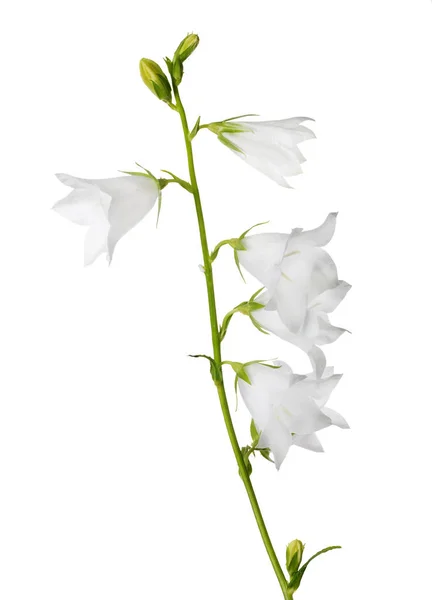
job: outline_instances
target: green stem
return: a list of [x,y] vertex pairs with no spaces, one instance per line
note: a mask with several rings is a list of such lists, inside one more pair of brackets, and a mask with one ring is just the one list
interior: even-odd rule
[[251,505],[263,542],[284,596],[285,600],[292,598],[287,589],[287,581],[272,544],[245,464],[232,421],[226,394],[222,372],[221,342],[220,340],[216,306],[212,265],[208,245],[205,225],[199,190],[195,171],[194,160],[190,135],[186,114],[176,85],[173,80],[173,89],[176,102],[176,107],[181,119],[186,148],[191,188],[194,199],[201,243],[206,282],[214,359],[219,369],[219,373],[214,378],[217,389],[224,420],[233,451],[238,465],[240,475],[246,489]]

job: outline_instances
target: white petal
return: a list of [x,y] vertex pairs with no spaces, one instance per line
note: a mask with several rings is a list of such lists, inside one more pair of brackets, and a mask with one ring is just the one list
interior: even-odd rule
[[304,382],[300,381],[294,385],[285,398],[282,407],[277,413],[279,418],[292,433],[303,434],[308,434],[318,431],[331,425],[331,421],[318,407],[316,402],[308,395],[308,391],[302,387]]
[[334,425],[343,429],[348,429],[350,428],[347,422],[342,415],[332,409],[325,407],[322,410],[323,413],[331,419],[333,425]]
[[264,233],[244,237],[243,243],[247,250],[238,252],[239,263],[252,275],[258,279],[262,284],[269,288],[274,287],[280,276],[280,265],[283,259],[286,243],[288,238],[288,234],[268,233]]
[[308,291],[306,286],[300,285],[293,280],[282,277],[278,283],[274,297],[276,302],[277,310],[283,322],[293,334],[297,334],[303,326],[306,316],[308,300]]
[[57,173],[56,176],[59,180],[59,181],[65,185],[76,189],[88,187],[90,184],[88,180],[82,178],[78,178],[64,173]]
[[[261,143],[283,148],[285,150],[296,150],[299,143],[315,137],[312,131],[303,126],[291,127],[279,124],[282,122],[264,122],[253,124],[251,123],[247,126],[255,132],[254,138]],[[247,134],[241,134],[242,139]],[[250,138],[254,134],[249,134]]]
[[323,250],[315,248],[315,260],[312,268],[308,285],[308,305],[313,304],[314,300],[324,291],[330,287],[334,287],[337,283],[338,279],[336,265],[328,254]]
[[280,362],[276,366],[280,368],[272,368],[263,364],[255,363],[247,366],[246,371],[251,382],[251,385],[240,378],[238,382],[240,393],[258,429],[263,431],[271,417],[274,404],[280,403],[291,385],[292,371],[289,366],[284,363]]
[[330,323],[327,316],[323,313],[317,315],[318,331],[315,340],[316,344],[322,345],[332,343],[338,339],[346,330],[332,325]]
[[292,438],[293,438],[292,434],[284,427],[282,423],[275,418],[272,418],[267,424],[265,428],[262,431],[260,438],[259,447],[264,448],[270,448],[271,452],[272,452],[276,468],[279,470],[281,465],[287,454],[289,449],[293,442]]
[[55,204],[52,208],[62,216],[77,224],[88,226],[107,220],[106,212],[110,202],[110,198],[95,186],[87,185],[81,188],[74,189],[69,195]]
[[312,230],[297,232],[296,236],[301,243],[321,247],[329,243],[334,234],[336,225],[337,212],[329,213],[329,214],[323,224],[317,228]]
[[99,180],[99,184],[102,189],[111,195],[112,200],[108,216],[111,226],[108,237],[108,252],[109,258],[111,261],[115,246],[120,239],[122,237],[145,217],[155,204],[158,197],[159,190],[157,184],[150,178],[138,176],[129,176],[112,179]]
[[[253,316],[262,327],[268,331],[289,342],[302,348],[307,352],[312,343],[301,336],[291,333],[284,323],[282,321],[277,310],[268,310],[268,305],[264,308],[253,312]],[[255,301],[262,302],[258,297]]]
[[297,246],[293,250],[292,240],[288,240],[284,258],[281,268],[284,278],[304,288],[307,292],[308,301],[307,306],[313,305],[316,297],[327,289],[336,286],[338,281],[336,266],[327,252],[320,248],[306,245],[301,246]]
[[312,373],[305,381],[301,383],[305,392],[315,401],[316,405],[320,408],[324,407],[328,400],[332,392],[339,382],[342,377],[341,373],[326,378],[316,379]]
[[315,433],[310,434],[302,435],[297,435],[297,434],[293,436],[293,444],[312,451],[317,452],[324,452],[324,449],[318,437]]
[[308,355],[311,362],[312,367],[314,371],[316,378],[321,378],[325,370],[326,364],[326,358],[324,352],[318,347],[314,345],[308,352]]
[[85,236],[84,251],[84,265],[88,266],[94,262],[100,255],[107,252],[107,239],[110,226],[108,220],[106,220],[90,227],[89,228]]
[[313,300],[313,306],[326,313],[332,313],[335,309],[344,298],[352,286],[344,281],[338,281],[337,285],[324,291]]

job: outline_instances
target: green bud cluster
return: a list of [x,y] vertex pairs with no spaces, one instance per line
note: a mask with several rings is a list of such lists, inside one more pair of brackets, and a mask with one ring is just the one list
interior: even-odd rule
[[[174,109],[176,108],[172,103],[172,88],[168,78],[157,62],[147,58],[140,59],[140,74],[144,83],[157,98],[167,103]],[[168,58],[164,59],[175,86],[179,85],[183,76],[183,63],[193,52],[199,44],[199,37],[195,34],[189,34],[181,42],[176,51],[172,61]]]

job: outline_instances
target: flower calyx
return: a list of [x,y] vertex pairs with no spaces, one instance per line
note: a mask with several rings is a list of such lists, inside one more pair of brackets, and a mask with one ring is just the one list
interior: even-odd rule
[[261,293],[264,288],[262,288],[253,294],[249,300],[241,303],[228,312],[224,318],[220,330],[220,341],[222,341],[225,337],[232,318],[236,313],[239,313],[249,317],[252,323],[261,333],[268,334],[268,333],[260,324],[253,315],[254,312],[263,308],[265,306],[254,299]]
[[217,244],[210,256],[211,262],[214,262],[218,255],[220,250],[223,246],[228,245],[234,250],[234,257],[236,265],[243,280],[245,281],[240,265],[238,254],[239,251],[246,251],[247,249],[243,240],[251,230],[255,228],[270,223],[267,221],[256,224],[249,228],[245,231],[237,238],[232,238],[223,240]]

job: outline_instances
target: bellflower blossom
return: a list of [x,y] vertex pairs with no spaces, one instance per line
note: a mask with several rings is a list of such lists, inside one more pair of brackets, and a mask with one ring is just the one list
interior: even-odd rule
[[160,196],[160,189],[157,180],[148,176],[123,176],[106,179],[82,179],[64,174],[57,174],[58,179],[63,183],[74,190],[66,197],[55,204],[52,208],[61,215],[75,223],[89,227],[85,236],[84,252],[84,265],[90,265],[102,254],[107,253],[107,260],[111,261],[116,244],[126,233],[142,220],[153,207]]
[[230,120],[210,124],[206,127],[218,136],[219,140],[227,146],[238,156],[242,158],[250,165],[283,187],[291,187],[285,179],[302,173],[301,164],[306,160],[297,146],[302,142],[316,137],[314,133],[302,124],[306,120],[313,120],[306,117],[296,117],[286,119],[271,121],[258,121],[254,122]]
[[277,311],[282,321],[292,334],[298,334],[304,326],[308,311],[313,301],[323,293],[339,286],[336,266],[327,252],[322,249],[331,239],[334,233],[337,213],[330,213],[322,225],[312,230],[293,229],[290,234],[272,233],[265,233],[247,236],[241,240],[245,250],[236,250],[239,263],[267,288],[269,296],[266,309]]
[[309,298],[304,322],[298,333],[292,333],[282,320],[277,310],[271,310],[267,308],[270,298],[269,292],[265,291],[254,300],[265,307],[252,312],[251,314],[261,327],[300,348],[308,354],[317,377],[321,377],[326,365],[325,355],[319,346],[331,343],[336,340],[347,330],[330,324],[328,313],[333,312],[351,288],[349,284],[344,281],[338,281],[337,285],[327,289],[316,296]]
[[270,366],[262,363],[253,363],[244,367],[251,384],[240,378],[238,382],[241,395],[261,436],[257,448],[269,448],[272,452],[277,470],[279,469],[291,445],[296,444],[316,451],[322,450],[315,432],[334,424],[341,426],[347,426],[342,417],[324,406],[332,391],[342,376],[332,374],[324,379],[316,379],[314,375],[304,376],[295,374],[287,364],[281,361],[274,361]]

